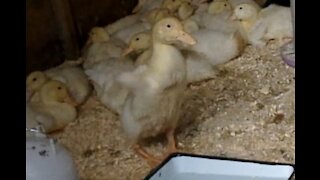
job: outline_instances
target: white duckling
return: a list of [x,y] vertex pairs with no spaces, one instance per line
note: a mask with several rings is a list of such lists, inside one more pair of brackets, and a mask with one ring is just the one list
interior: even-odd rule
[[174,137],[174,131],[178,122],[180,114],[180,107],[182,103],[183,95],[186,88],[186,71],[184,58],[180,51],[172,44],[177,41],[192,45],[196,42],[190,35],[183,31],[183,27],[179,20],[170,16],[161,20],[155,24],[152,30],[152,55],[147,64],[139,66],[132,72],[123,73],[118,79],[120,83],[129,88],[130,92],[125,102],[124,108],[121,114],[121,121],[123,129],[131,143],[135,152],[145,159],[151,165],[156,165],[162,161],[148,153],[139,145],[142,139],[158,135],[165,132],[168,140],[169,150],[175,151],[176,147]]
[[125,57],[121,57],[117,58],[110,58],[95,64],[89,68],[85,70],[86,75],[87,74],[93,85],[98,98],[102,104],[109,108],[114,112],[119,114],[121,112],[124,101],[128,93],[127,89],[119,84],[115,79],[120,73],[128,71],[133,70],[135,66],[134,65],[132,59]]
[[87,48],[85,52],[84,50],[83,57],[84,61],[83,66],[84,70],[89,68],[93,65],[97,63],[105,60],[111,58],[117,58],[121,56],[121,53],[126,46],[126,44],[120,40],[113,38],[111,39],[108,33],[101,27],[93,27],[89,34],[89,38],[87,42]]
[[132,14],[119,19],[112,23],[105,26],[105,30],[106,30],[108,34],[112,34],[122,29],[132,25],[140,21],[141,15],[142,14]]
[[[212,78],[216,75],[216,72],[211,65],[209,61],[200,56],[195,53],[189,52],[185,51],[187,52],[183,52],[184,57],[185,55],[187,74],[187,83],[192,83]],[[125,55],[131,52],[135,52],[139,54],[140,54],[136,61],[136,65],[140,65],[147,64],[147,63],[150,58],[152,54],[152,50],[151,45],[152,47],[151,33],[149,32],[143,32],[135,35],[131,40],[128,47],[124,52],[124,56]]]
[[40,125],[44,128],[45,132],[49,133],[53,131],[59,130],[63,128],[77,117],[77,112],[75,106],[77,104],[73,98],[69,94],[67,88],[64,83],[54,80],[50,80],[43,85],[40,89],[39,93],[40,101],[36,102],[30,102],[26,107],[26,124],[27,128],[36,128],[34,127]]
[[246,33],[249,43],[255,46],[260,48],[264,47],[269,40],[273,39],[280,40],[282,44],[282,42],[287,38],[292,39],[293,35],[293,28],[292,23],[291,10],[289,7],[285,7],[277,5],[270,5],[260,11],[256,8],[250,4],[241,4],[236,6],[233,12],[232,19],[240,22],[243,28]]
[[214,66],[225,63],[231,60],[239,55],[243,51],[245,44],[241,34],[237,31],[232,32],[228,32],[216,31],[208,29],[201,29],[190,34],[197,40],[197,44],[193,46],[187,47],[181,47],[184,49],[188,50],[197,54],[201,57],[208,60],[212,66]]

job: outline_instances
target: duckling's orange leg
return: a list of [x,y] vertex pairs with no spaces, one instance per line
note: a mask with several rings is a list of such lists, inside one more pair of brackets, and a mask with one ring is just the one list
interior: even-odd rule
[[168,143],[167,148],[168,146],[167,151],[166,156],[167,154],[167,156],[178,151],[176,145],[176,143],[174,135],[175,129],[171,128],[166,132],[166,136]]
[[135,144],[133,147],[133,149],[136,153],[137,154],[144,159],[145,159],[150,167],[153,168],[160,164],[161,162],[161,160],[151,155],[147,152],[141,147],[139,146],[141,145]]

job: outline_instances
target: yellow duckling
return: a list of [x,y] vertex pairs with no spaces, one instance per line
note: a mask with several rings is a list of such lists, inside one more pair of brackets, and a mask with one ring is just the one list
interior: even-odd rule
[[[203,58],[195,53],[187,52],[182,52],[185,57],[186,62],[187,78],[187,83],[192,83],[212,78],[216,75],[216,71],[215,70],[212,66],[209,61]],[[149,32],[142,32],[144,33],[139,33],[137,34],[132,38],[128,47],[124,52],[124,56],[125,55],[131,52],[135,52],[139,54],[140,54],[136,61],[136,65],[140,65],[147,64],[147,63],[150,58],[152,54],[152,50],[151,45],[152,47],[151,33]]]
[[84,103],[89,96],[91,92],[91,86],[89,81],[86,75],[80,67],[74,66],[66,67],[68,66],[64,66],[62,67],[58,67],[47,70],[43,72],[39,71],[36,71],[29,74],[26,80],[27,88],[32,94],[33,94],[29,101],[39,101],[39,94],[37,93],[44,83],[51,79],[51,80],[55,80],[59,81],[63,83],[67,86],[69,91],[71,92],[72,96],[76,101],[79,105],[80,104]]
[[26,124],[27,128],[33,128],[37,125],[41,125],[47,133],[61,129],[71,122],[76,118],[77,114],[75,106],[77,104],[69,94],[66,86],[62,83],[54,80],[50,80],[43,85],[40,89],[39,93],[40,101],[36,102],[31,102],[27,105]]
[[130,92],[127,97],[120,117],[123,129],[131,143],[135,152],[146,160],[152,166],[157,165],[162,160],[146,152],[140,145],[141,140],[148,137],[156,136],[162,133],[166,133],[168,141],[169,153],[176,150],[174,135],[175,130],[181,113],[180,108],[182,104],[183,97],[186,87],[186,73],[185,60],[182,54],[173,44],[178,41],[191,45],[197,43],[191,36],[184,31],[181,23],[177,18],[169,17],[161,20],[155,24],[152,30],[152,54],[146,65],[138,66],[134,71],[130,72],[124,73],[118,77],[118,81],[124,86],[128,88]]
[[30,101],[39,101],[39,97],[40,99],[38,92],[43,85],[49,80],[48,78],[43,72],[39,71],[35,71],[31,73],[27,76],[26,82],[27,98],[27,102]]
[[123,51],[123,56],[125,56],[130,53],[133,52],[137,53],[139,55],[136,60],[135,63],[136,66],[144,64],[146,64],[149,58],[151,57],[152,53],[151,46],[152,42],[152,38],[150,32],[142,32],[134,35],[131,39],[129,43],[128,48]]

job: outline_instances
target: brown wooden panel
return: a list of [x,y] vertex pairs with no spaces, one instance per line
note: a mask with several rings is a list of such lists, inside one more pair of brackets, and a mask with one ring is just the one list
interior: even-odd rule
[[87,35],[90,30],[93,26],[104,26],[130,13],[134,6],[137,0],[70,0],[71,6],[71,10],[73,14],[76,24],[77,30],[79,34],[80,45],[82,47],[88,36]]
[[61,45],[56,24],[50,1],[45,0],[27,0],[26,5],[27,3],[26,10],[27,14],[26,19],[26,65],[26,74],[34,70],[42,70],[56,65],[62,62],[63,57],[61,53],[62,51]]

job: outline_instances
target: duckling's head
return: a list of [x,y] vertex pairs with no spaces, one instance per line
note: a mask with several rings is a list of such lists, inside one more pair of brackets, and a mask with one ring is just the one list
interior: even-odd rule
[[152,25],[153,25],[160,20],[166,17],[170,16],[170,14],[169,9],[163,8],[157,8],[152,10],[148,13],[147,14],[147,21]]
[[40,89],[48,80],[47,76],[43,72],[39,71],[35,71],[31,73],[30,73],[27,78],[26,81],[27,90],[31,92],[31,93],[36,91]]
[[258,13],[259,10],[254,6],[253,5],[244,3],[245,4],[240,4],[235,7],[233,11],[233,15],[231,17],[232,20],[239,21],[245,21],[250,20],[257,17]]
[[184,1],[182,0],[164,0],[162,4],[162,7],[165,8],[169,9],[170,12],[176,12]]
[[166,44],[172,44],[178,41],[179,43],[179,41],[186,44],[193,45],[197,42],[196,41],[191,35],[186,32],[185,31],[182,24],[177,18],[173,17],[168,17],[161,20],[154,25],[152,32],[152,41],[154,42],[158,42]]
[[192,2],[184,1],[181,5],[178,10],[178,14],[179,18],[183,20],[188,18],[189,17],[193,14],[195,7],[194,9],[194,5],[193,7],[191,3]]
[[132,36],[131,40],[129,41],[129,45],[127,49],[125,49],[122,55],[124,56],[128,54],[133,51],[140,52],[138,51],[143,51],[149,48],[151,45],[152,40],[151,39],[151,34],[148,32],[140,32],[142,33],[138,33]]
[[76,106],[78,105],[77,103],[70,94],[65,84],[59,81],[54,80],[50,80],[41,87],[40,92],[40,96],[41,100],[45,103],[51,102],[55,102],[66,103],[72,106]]
[[104,28],[100,27],[94,27],[94,29],[93,27],[89,33],[89,40],[94,43],[96,42],[100,42],[109,41],[110,37],[106,30]]
[[214,1],[209,4],[208,11],[209,14],[218,14],[225,11],[231,11],[232,9],[232,8],[230,4],[227,0],[221,0],[217,1]]

